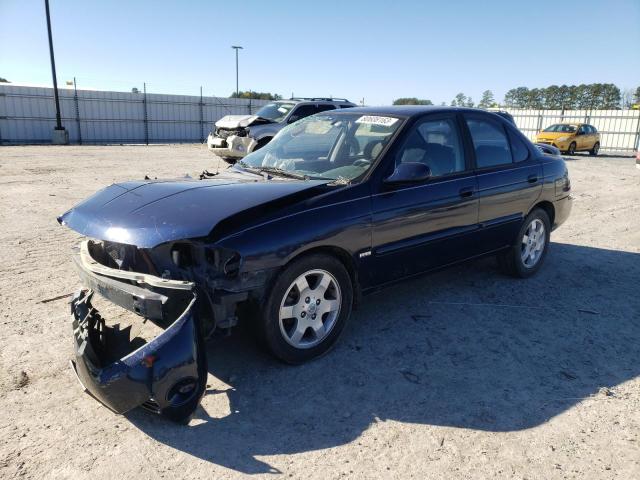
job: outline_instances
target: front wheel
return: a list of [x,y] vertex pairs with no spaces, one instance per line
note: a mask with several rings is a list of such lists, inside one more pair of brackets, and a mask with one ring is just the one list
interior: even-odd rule
[[498,261],[502,270],[509,275],[521,278],[526,278],[536,273],[541,266],[546,256],[550,239],[550,220],[548,215],[543,209],[534,209],[526,218],[520,230],[515,244],[506,251],[498,256]]
[[570,155],[574,155],[576,151],[576,144],[575,142],[571,142],[567,151],[567,154]]
[[600,145],[597,141],[589,152],[591,156],[597,156],[599,152]]
[[282,361],[293,364],[299,364],[315,358],[327,352],[336,342],[350,317],[353,300],[353,287],[349,274],[341,262],[330,256],[313,254],[292,262],[278,277],[270,291],[263,314],[262,324],[265,341],[270,351]]

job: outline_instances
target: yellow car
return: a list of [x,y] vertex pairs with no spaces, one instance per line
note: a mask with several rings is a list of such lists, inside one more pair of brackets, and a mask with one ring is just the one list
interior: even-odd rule
[[578,123],[558,123],[550,126],[539,132],[536,137],[536,142],[555,146],[563,152],[572,155],[577,151],[587,151],[594,156],[598,154],[600,146],[600,135],[596,129],[591,125]]

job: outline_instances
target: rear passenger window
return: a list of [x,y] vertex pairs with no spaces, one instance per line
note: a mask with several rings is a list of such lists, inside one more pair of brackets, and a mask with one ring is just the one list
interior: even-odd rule
[[508,140],[504,130],[504,128],[500,125],[489,121],[473,118],[467,118],[466,121],[472,138],[475,151],[477,168],[483,168],[513,163]]
[[294,111],[291,116],[296,118],[296,120],[318,113],[318,107],[315,105],[310,104],[306,105],[301,105],[297,107]]
[[526,145],[523,140],[516,135],[511,129],[507,129],[511,147],[512,158],[515,163],[524,161],[528,159],[529,155],[529,151]]
[[336,108],[334,105],[330,104],[322,104],[318,105],[318,112],[321,112],[335,109]]

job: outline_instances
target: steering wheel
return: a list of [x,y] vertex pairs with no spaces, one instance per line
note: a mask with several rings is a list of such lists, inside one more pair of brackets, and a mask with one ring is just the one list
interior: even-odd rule
[[371,165],[371,160],[367,159],[357,159],[359,160],[355,160],[352,164],[354,166],[363,167],[363,168],[367,167]]

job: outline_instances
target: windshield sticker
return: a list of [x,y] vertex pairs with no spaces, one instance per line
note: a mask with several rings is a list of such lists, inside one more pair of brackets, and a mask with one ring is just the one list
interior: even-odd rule
[[288,111],[288,109],[284,107],[279,107],[277,110],[282,113],[287,113]]
[[399,120],[397,118],[380,116],[373,116],[367,115],[359,118],[355,123],[356,123],[387,126],[391,126]]

